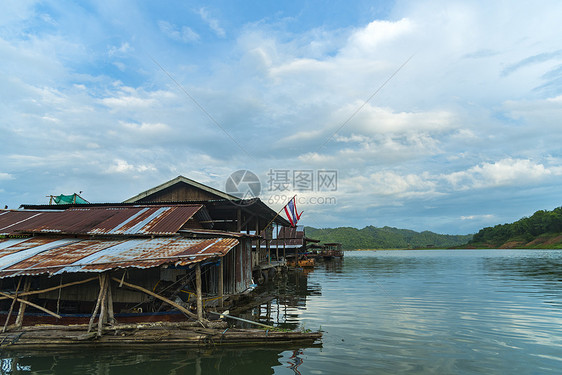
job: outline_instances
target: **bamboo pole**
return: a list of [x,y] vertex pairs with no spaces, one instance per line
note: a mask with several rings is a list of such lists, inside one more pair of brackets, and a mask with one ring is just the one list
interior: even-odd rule
[[169,304],[190,317],[196,319],[198,319],[197,315],[193,314],[193,313],[182,306],[172,301],[153,292],[142,287],[123,281],[114,277],[111,278],[111,279],[128,287],[134,289],[141,291],[163,301]]
[[203,311],[202,290],[201,270],[201,266],[200,263],[196,263],[196,282],[197,304],[197,317],[200,322],[203,318]]
[[[48,288],[46,289],[34,291],[30,291],[25,293],[21,293],[19,296],[21,297],[26,296],[48,292],[62,288],[81,284],[89,282],[99,278],[98,277],[98,276],[91,278],[70,283],[53,287]],[[12,296],[5,294],[0,299],[1,300],[12,298],[14,296]]]
[[62,318],[61,317],[60,315],[53,312],[43,307],[29,301],[24,300],[14,297],[16,296],[11,296],[0,291],[0,295],[4,296],[7,298],[11,298],[20,302],[38,309],[53,316],[58,319]]
[[[23,324],[23,319],[25,311],[25,310],[27,306],[23,301],[27,301],[28,296],[22,296],[20,300],[20,304],[18,313],[15,324],[17,328],[21,327]],[[30,277],[26,277],[23,290],[25,292],[23,293],[28,292],[31,286],[31,281]]]
[[17,285],[15,293],[15,297],[13,297],[12,303],[9,310],[2,332],[4,333],[6,331],[11,314],[13,310],[15,304],[17,300],[19,288],[20,288],[22,277],[20,277]]

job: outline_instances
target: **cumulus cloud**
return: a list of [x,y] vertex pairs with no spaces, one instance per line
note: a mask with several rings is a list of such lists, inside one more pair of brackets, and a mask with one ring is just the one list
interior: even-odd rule
[[530,160],[506,158],[492,163],[486,162],[463,171],[456,172],[443,176],[455,189],[464,190],[474,188],[481,188],[498,187],[512,185],[524,185],[536,183],[545,178],[562,175],[562,165],[558,165],[547,167],[541,163],[537,163]]
[[403,19],[396,21],[377,20],[370,23],[365,27],[359,28],[350,36],[346,47],[342,49],[342,55],[363,59],[367,56],[377,55],[377,52],[383,44],[395,43],[397,39],[408,35],[414,32],[416,28],[413,21],[404,17]]

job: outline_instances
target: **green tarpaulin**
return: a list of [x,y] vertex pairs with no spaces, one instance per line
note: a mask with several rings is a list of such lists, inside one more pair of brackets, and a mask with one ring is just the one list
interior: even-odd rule
[[67,195],[62,195],[62,194],[58,196],[52,196],[52,201],[56,204],[88,204],[89,202],[85,200],[77,194]]

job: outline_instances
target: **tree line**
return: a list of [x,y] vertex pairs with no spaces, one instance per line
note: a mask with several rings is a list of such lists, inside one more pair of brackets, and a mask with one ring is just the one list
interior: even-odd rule
[[397,249],[420,248],[446,248],[460,246],[466,244],[472,237],[472,235],[444,235],[435,233],[428,231],[418,232],[411,230],[394,228],[386,226],[382,228],[378,228],[373,226],[368,226],[362,229],[347,227],[327,228],[319,229],[311,227],[305,227],[305,233],[307,237],[320,240],[324,243],[331,242],[337,242],[342,243],[342,247],[347,250],[356,249]]
[[474,238],[468,244],[482,244],[486,243],[495,245],[504,243],[510,240],[517,240],[529,242],[539,236],[546,234],[562,233],[562,207],[558,207],[551,211],[545,210],[536,211],[532,216],[523,218],[513,223],[497,225],[493,227],[487,227],[482,229],[472,237]]

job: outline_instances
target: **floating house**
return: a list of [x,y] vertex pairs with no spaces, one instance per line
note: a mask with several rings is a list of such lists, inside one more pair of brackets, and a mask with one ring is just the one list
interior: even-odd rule
[[[208,322],[206,308],[218,309],[223,307],[226,297],[242,293],[251,287],[253,264],[252,242],[260,243],[260,237],[249,232],[260,233],[271,220],[284,225],[283,219],[259,200],[241,200],[181,176],[122,203],[49,205],[24,205],[22,210],[0,210],[0,322],[4,340],[9,339],[8,332],[39,324],[50,324],[56,326],[87,325],[87,334],[94,333],[98,340],[108,328],[131,324],[177,322]],[[80,342],[82,335],[68,336],[58,343]],[[192,336],[180,337],[175,340],[183,344],[195,342]],[[25,339],[37,343],[43,342],[40,338],[35,340],[28,332]],[[141,342],[155,342],[149,334],[148,339],[136,338]]]

